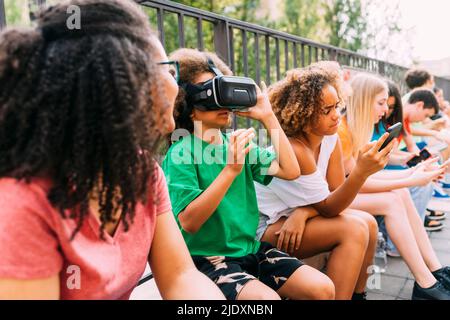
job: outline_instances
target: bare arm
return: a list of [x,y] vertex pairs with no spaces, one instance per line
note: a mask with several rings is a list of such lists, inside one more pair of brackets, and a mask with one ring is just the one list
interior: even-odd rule
[[[390,191],[403,188],[414,186],[420,186],[425,185],[436,179],[443,174],[443,170],[440,168],[429,169],[423,166],[422,166],[417,169],[412,172],[409,176],[402,178],[387,179],[381,175],[377,177],[372,176],[367,179],[359,192],[366,193],[374,193]],[[354,159],[347,162],[348,163],[351,171],[352,162],[354,165]]]
[[413,139],[412,135],[410,134],[405,134],[404,138],[403,139],[406,145],[408,152],[409,152],[413,153],[418,154],[420,151]]
[[172,212],[160,214],[157,218],[156,228],[149,257],[150,266],[160,293],[163,299],[203,300],[210,299],[216,300],[225,299],[219,288],[206,276],[197,270],[190,256],[186,245],[173,216]]
[[413,169],[407,168],[409,169],[399,170],[386,170],[380,171],[372,175],[373,178],[378,179],[394,180],[399,179],[403,179],[408,177],[413,173]]
[[59,300],[60,296],[60,284],[59,275],[55,275],[49,278],[29,280],[5,279],[0,279],[0,300]]
[[301,173],[295,154],[287,137],[280,125],[276,117],[273,113],[263,121],[263,124],[270,134],[272,144],[278,156],[278,160],[274,160],[268,170],[268,175],[272,175],[281,179],[290,180],[298,178]]
[[270,137],[272,144],[277,155],[277,160],[274,160],[268,170],[267,174],[286,180],[293,180],[299,177],[301,173],[300,168],[297,162],[295,154],[284,131],[281,127],[273,111],[267,95],[267,89],[264,83],[262,85],[263,91],[258,90],[258,101],[256,106],[252,108],[247,112],[236,112],[237,115],[254,119],[262,122]]
[[435,137],[438,135],[439,131],[434,130],[425,128],[411,128],[411,132],[413,136],[418,136],[431,137]]
[[391,142],[388,147],[379,152],[378,150],[388,135],[384,135],[377,143],[372,143],[365,146],[360,153],[358,159],[353,169],[346,180],[345,175],[342,153],[342,149],[339,140],[330,158],[327,174],[327,178],[330,188],[333,192],[324,200],[312,206],[326,217],[333,217],[338,215],[351,204],[369,176],[375,172],[382,169],[386,165],[389,158],[389,154],[395,143]]

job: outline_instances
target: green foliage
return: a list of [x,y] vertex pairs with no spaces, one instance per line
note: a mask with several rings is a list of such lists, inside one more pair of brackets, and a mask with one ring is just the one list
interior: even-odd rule
[[325,5],[326,13],[325,18],[330,29],[329,44],[339,47],[345,48],[356,52],[361,49],[367,47],[367,37],[365,39],[368,22],[368,17],[363,12],[361,0],[335,0]]
[[28,1],[26,0],[4,0],[6,20],[8,26],[28,26],[32,23],[30,21]]

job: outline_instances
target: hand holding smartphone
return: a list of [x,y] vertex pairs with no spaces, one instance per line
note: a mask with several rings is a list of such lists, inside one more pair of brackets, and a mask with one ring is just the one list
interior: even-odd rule
[[431,153],[425,148],[421,150],[419,155],[414,157],[406,163],[410,167],[414,167],[423,161],[424,161],[432,157]]
[[384,148],[388,146],[391,141],[399,136],[402,131],[403,126],[401,122],[399,122],[395,124],[387,129],[387,131],[389,134],[388,138],[385,141],[380,148],[379,151],[383,150]]

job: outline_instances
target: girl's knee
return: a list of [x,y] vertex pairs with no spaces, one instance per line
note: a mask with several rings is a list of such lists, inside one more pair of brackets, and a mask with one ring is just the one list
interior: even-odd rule
[[402,196],[394,191],[390,192],[384,193],[382,198],[380,198],[378,204],[379,202],[380,209],[384,215],[388,216],[394,214],[400,214],[404,213],[404,205],[403,201]]
[[366,224],[368,228],[369,234],[370,237],[377,236],[378,232],[378,225],[377,220],[373,216],[366,212],[360,211],[362,212],[358,212],[358,217],[361,217]]
[[347,214],[342,215],[343,221],[344,230],[343,230],[342,234],[344,238],[343,240],[349,240],[356,244],[357,243],[363,244],[367,246],[370,234],[370,230],[369,223],[365,219],[361,217]]
[[406,188],[400,188],[402,189],[397,189],[392,191],[392,192],[397,194],[402,200],[406,200],[411,197],[409,190]]

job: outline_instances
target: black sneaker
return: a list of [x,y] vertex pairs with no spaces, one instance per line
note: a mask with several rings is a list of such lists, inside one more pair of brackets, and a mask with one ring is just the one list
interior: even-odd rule
[[426,231],[431,232],[439,231],[443,229],[445,227],[439,222],[434,220],[430,220],[427,215],[426,217],[425,215],[424,227]]
[[351,300],[359,301],[366,300],[367,300],[367,293],[365,292],[361,293],[354,293]]
[[438,281],[431,287],[429,288],[421,288],[415,281],[411,300],[450,300],[450,292],[443,284]]
[[443,284],[446,288],[450,290],[450,267],[447,266],[433,272],[432,273],[437,280]]

